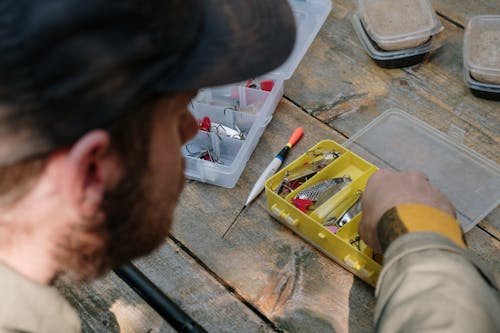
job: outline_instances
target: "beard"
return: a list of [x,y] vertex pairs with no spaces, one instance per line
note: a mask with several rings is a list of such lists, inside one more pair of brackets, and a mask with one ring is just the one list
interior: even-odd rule
[[146,114],[140,122],[134,119],[125,122],[123,130],[115,136],[119,138],[117,147],[125,169],[124,177],[114,189],[106,193],[103,200],[101,217],[94,220],[88,220],[72,228],[57,247],[57,258],[64,276],[76,282],[85,282],[105,273],[111,268],[116,268],[138,257],[146,255],[162,244],[168,235],[173,218],[174,210],[184,183],[183,165],[181,169],[182,173],[167,186],[159,187],[149,166],[149,157],[150,127],[150,117]]
[[111,268],[116,268],[136,258],[149,254],[163,243],[168,235],[173,218],[174,211],[183,183],[183,177],[180,177],[178,185],[174,190],[162,196],[159,190],[154,188],[154,183],[151,178],[143,173],[143,176],[136,175],[128,178],[120,183],[114,190],[107,193],[104,199],[103,208],[106,218],[104,224],[96,221],[86,221],[88,227],[74,228],[59,247],[59,253],[58,260],[65,276],[76,282],[85,282],[105,273]]

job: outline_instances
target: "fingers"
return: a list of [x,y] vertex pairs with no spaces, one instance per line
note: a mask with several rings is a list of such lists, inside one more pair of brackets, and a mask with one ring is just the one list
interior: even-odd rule
[[375,249],[380,248],[377,232],[377,227],[380,220],[385,213],[392,208],[402,204],[420,204],[430,206],[443,211],[456,218],[456,213],[453,206],[443,193],[429,182],[429,178],[423,173],[419,171],[409,171],[399,172],[382,169],[372,175],[368,181],[364,192],[362,201],[363,213],[359,228],[360,236],[368,245]]
[[360,221],[359,226],[359,235],[362,240],[371,248],[377,253],[381,253],[381,247],[377,235],[376,224],[371,223],[366,217],[365,219],[365,214],[363,214]]

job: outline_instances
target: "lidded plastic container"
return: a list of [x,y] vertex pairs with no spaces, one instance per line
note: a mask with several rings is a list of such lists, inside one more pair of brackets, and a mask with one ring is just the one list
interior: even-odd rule
[[467,25],[464,37],[463,56],[464,54],[464,79],[466,83],[471,89],[474,94],[484,98],[500,100],[500,15],[479,15],[471,18]]
[[440,43],[432,38],[444,29],[428,0],[358,0],[358,10],[352,19],[355,30],[362,44],[371,57],[382,67],[393,68],[409,66],[422,61],[429,52],[439,47]]
[[[332,5],[331,0],[288,0],[295,15],[297,32],[295,46],[287,61],[281,66],[272,72],[258,78],[244,82],[219,87],[207,88],[200,90],[199,94],[192,100],[189,109],[200,123],[200,129],[196,137],[185,145],[182,150],[186,163],[185,176],[190,179],[228,188],[234,187],[272,116],[284,92],[284,80],[290,78],[323,24],[331,9]],[[270,158],[277,152],[270,152]]]

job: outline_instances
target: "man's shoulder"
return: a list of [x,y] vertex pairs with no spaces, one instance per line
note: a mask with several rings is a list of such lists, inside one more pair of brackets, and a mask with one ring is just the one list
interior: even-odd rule
[[78,316],[66,300],[53,287],[36,283],[29,280],[5,265],[0,263],[0,293],[3,295],[0,298],[0,333],[9,332],[48,332],[52,333],[63,332],[80,332],[80,324]]

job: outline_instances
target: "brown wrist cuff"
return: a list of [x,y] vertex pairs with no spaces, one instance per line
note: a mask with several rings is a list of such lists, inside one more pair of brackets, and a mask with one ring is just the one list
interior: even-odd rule
[[390,209],[382,216],[377,229],[378,237],[382,250],[385,251],[392,242],[401,235],[411,232],[434,232],[450,239],[460,247],[466,248],[466,244],[463,237],[463,233],[458,223],[453,217],[442,211],[433,207],[419,204],[403,204]]

